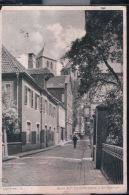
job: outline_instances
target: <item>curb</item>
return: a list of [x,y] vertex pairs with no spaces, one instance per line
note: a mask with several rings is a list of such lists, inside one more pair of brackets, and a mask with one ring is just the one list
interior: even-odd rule
[[11,157],[6,158],[8,159],[3,159],[2,162],[4,162],[16,159],[19,157],[13,157],[15,156]]
[[[11,158],[11,156],[7,158],[2,160],[2,162],[4,162],[16,159],[21,158],[26,156],[30,156],[31,155],[40,153],[46,151],[59,147],[64,146],[60,144],[58,145],[57,145],[45,148],[36,150],[29,151],[17,154],[15,155],[17,156],[12,156]],[[67,141],[65,144],[64,142],[64,145],[68,143]]]
[[24,153],[19,155],[18,157],[20,158],[34,154],[40,153],[46,151],[59,147],[61,145],[57,145],[55,146],[46,148],[36,151],[38,150],[32,151],[28,151],[28,153],[24,154]]

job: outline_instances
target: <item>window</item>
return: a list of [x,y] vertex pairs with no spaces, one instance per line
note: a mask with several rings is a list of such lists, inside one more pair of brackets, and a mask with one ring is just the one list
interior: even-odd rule
[[24,90],[24,104],[27,105],[27,87],[25,85]]
[[37,111],[40,107],[39,104],[40,106],[39,95],[35,94],[35,108]]
[[25,105],[29,105],[30,107],[34,107],[34,93],[31,89],[26,86],[24,88],[24,103]]
[[6,92],[9,98],[11,97],[11,85],[9,84],[4,85],[6,86]]
[[37,141],[40,141],[40,125],[38,124],[36,125],[37,129]]
[[51,69],[53,69],[53,63],[51,61],[50,67],[51,65]]
[[47,61],[47,66],[49,69],[49,61]]
[[48,113],[48,103],[46,99],[45,102],[45,113]]
[[31,92],[31,107],[35,106],[34,105],[34,95],[32,90]]
[[45,112],[45,101],[43,97],[42,99],[42,107],[44,114]]
[[27,130],[26,128],[27,132],[26,139],[27,143],[30,143],[31,141],[31,123],[29,122],[27,122]]
[[6,94],[8,99],[11,100],[12,100],[13,96],[13,86],[12,82],[3,82],[2,85],[3,85],[3,89],[5,93]]
[[31,91],[28,87],[28,97],[29,105],[31,108]]

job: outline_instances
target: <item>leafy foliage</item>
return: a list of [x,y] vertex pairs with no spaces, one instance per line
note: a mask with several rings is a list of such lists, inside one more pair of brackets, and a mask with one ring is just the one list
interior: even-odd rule
[[[64,59],[69,59],[72,65],[73,70],[79,69],[80,75],[80,85],[79,92],[81,96],[86,93],[93,88],[98,87],[98,85],[103,84],[111,83],[121,88],[121,83],[118,76],[113,69],[111,63],[122,63],[122,51],[123,37],[122,39],[123,34],[122,15],[122,11],[101,11],[103,10],[98,11],[94,11],[86,11],[86,35],[82,39],[78,39],[73,42],[69,51],[65,54]],[[111,74],[113,79],[112,81],[108,80],[102,73],[102,69],[100,68],[100,64],[103,69],[107,68],[107,72]]]
[[110,144],[121,146],[123,145],[123,134],[122,130],[123,122],[122,124],[123,118],[123,102],[122,91],[117,91],[113,90],[108,93],[108,97],[106,101],[106,103],[108,107],[107,119],[108,121],[107,138],[106,142]]
[[19,123],[17,109],[15,102],[11,100],[7,93],[5,91],[3,87],[2,94],[2,129],[6,129],[7,134],[10,135],[11,135],[17,132],[18,130],[19,132]]

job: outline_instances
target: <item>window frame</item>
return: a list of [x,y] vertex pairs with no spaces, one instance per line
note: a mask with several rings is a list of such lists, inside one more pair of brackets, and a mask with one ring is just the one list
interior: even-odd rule
[[2,81],[2,85],[5,91],[6,92],[7,92],[6,85],[10,85],[10,92],[9,99],[12,100],[14,99],[14,82],[12,81]]
[[36,92],[35,95],[35,110],[40,110],[40,97]]
[[28,90],[28,88],[25,84],[24,87],[24,105],[27,105],[28,103],[28,94],[27,96],[28,92],[27,94]]
[[34,93],[31,89],[31,106],[33,109],[34,105]]

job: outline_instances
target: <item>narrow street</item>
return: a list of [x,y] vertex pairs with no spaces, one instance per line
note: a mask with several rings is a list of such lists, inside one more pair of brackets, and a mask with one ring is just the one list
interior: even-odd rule
[[89,140],[80,140],[77,145],[76,150],[71,143],[60,146],[51,150],[25,157],[9,161],[3,162],[3,186],[34,186],[39,185],[43,186],[52,185],[74,185],[101,184],[109,184],[99,170],[95,170],[92,159],[90,153]]

